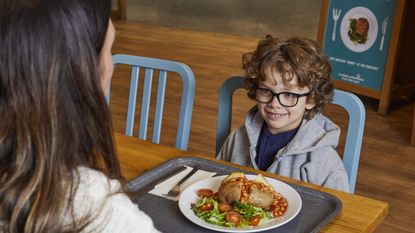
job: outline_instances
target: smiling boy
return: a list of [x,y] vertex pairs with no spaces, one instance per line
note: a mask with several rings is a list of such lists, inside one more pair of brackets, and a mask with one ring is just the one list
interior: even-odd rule
[[229,135],[217,157],[217,158],[261,170],[335,189],[349,191],[348,178],[343,163],[336,151],[340,133],[339,127],[321,113],[333,97],[333,86],[331,82],[331,67],[328,61],[314,41],[308,39],[294,38],[282,41],[267,35],[265,40],[260,41],[255,51],[243,55],[243,67],[246,72],[246,85],[249,97],[258,103],[247,113],[244,125],[234,131]]

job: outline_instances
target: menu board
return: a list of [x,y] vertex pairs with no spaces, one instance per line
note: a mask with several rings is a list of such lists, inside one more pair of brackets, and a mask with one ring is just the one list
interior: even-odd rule
[[379,90],[382,88],[385,67],[388,54],[388,48],[391,35],[391,26],[393,23],[396,1],[394,0],[369,0],[355,1],[331,0],[328,9],[328,14],[324,39],[324,52],[328,56],[333,69],[333,78],[349,83],[355,84],[364,87]]

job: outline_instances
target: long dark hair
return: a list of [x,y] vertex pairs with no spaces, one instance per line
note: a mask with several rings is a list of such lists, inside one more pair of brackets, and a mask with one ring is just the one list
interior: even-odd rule
[[65,206],[71,206],[78,182],[77,167],[84,166],[104,172],[108,177],[122,180],[119,164],[115,152],[110,115],[99,80],[98,60],[105,38],[111,11],[111,0],[3,0],[0,4],[0,229],[7,233],[28,232],[78,232],[88,223],[87,219],[80,220],[81,224],[73,222],[70,227],[63,229],[63,210]]

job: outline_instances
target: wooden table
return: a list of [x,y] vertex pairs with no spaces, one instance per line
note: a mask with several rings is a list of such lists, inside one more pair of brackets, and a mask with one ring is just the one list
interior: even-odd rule
[[[345,232],[373,232],[384,218],[388,211],[388,204],[384,202],[360,196],[334,190],[275,175],[270,173],[266,173],[243,166],[243,169],[265,174],[269,176],[280,180],[333,194],[341,200],[343,205],[341,212],[328,224],[323,228],[321,232],[334,232],[338,233]],[[207,156],[202,156],[178,150],[174,148],[160,145],[115,133],[115,138],[123,175],[129,180],[139,175],[145,171],[149,170],[159,165],[169,159],[182,156],[195,156],[200,157],[236,167],[242,167],[237,165],[217,160]]]

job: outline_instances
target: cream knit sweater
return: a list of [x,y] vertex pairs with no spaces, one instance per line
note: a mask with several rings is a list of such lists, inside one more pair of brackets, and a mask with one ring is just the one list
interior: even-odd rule
[[[83,232],[127,233],[154,233],[159,231],[155,229],[151,218],[139,209],[138,206],[131,201],[128,196],[122,193],[117,193],[121,187],[120,182],[108,179],[103,173],[84,167],[78,168],[80,176],[80,180],[78,188],[74,198],[74,209],[75,219],[79,219],[89,212],[93,216],[92,221]],[[65,224],[70,222],[72,218],[70,214],[65,214],[64,219]]]

